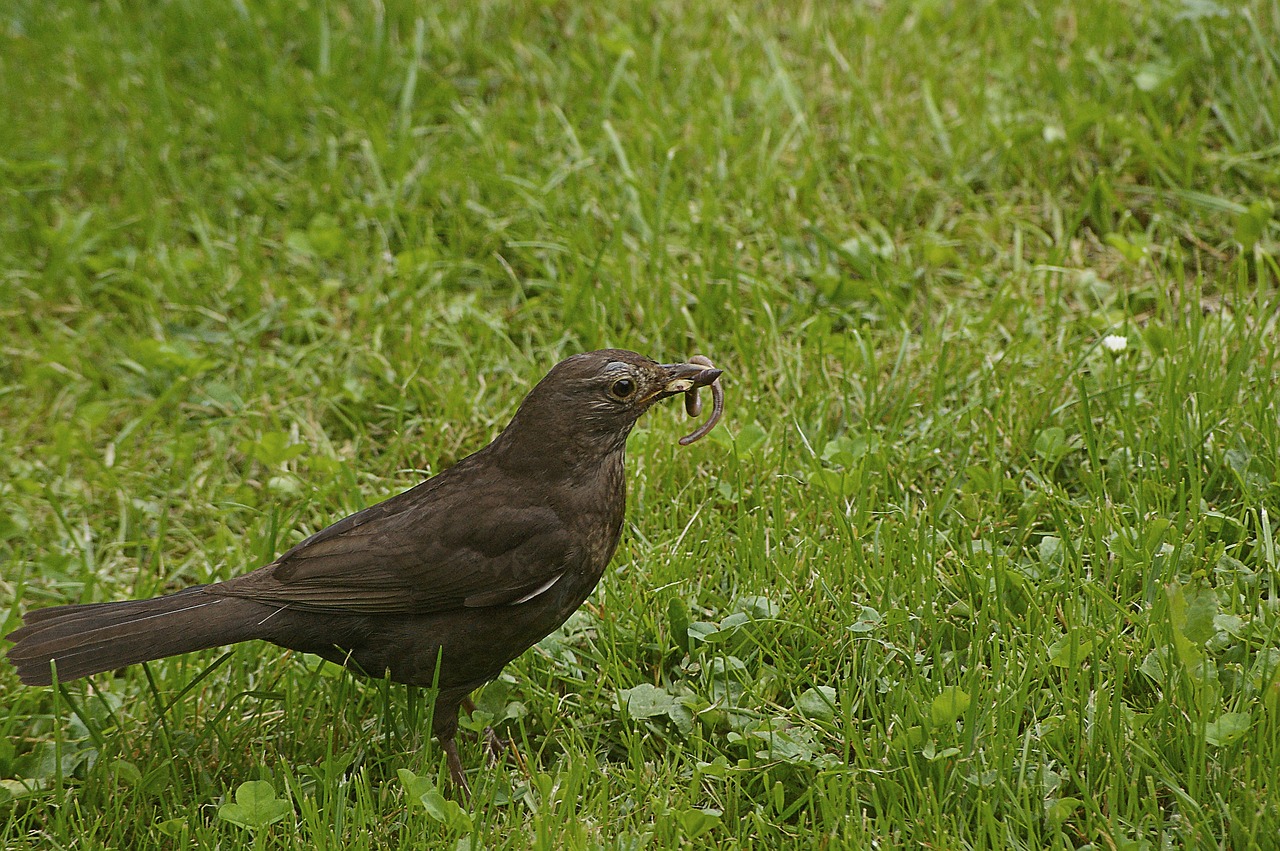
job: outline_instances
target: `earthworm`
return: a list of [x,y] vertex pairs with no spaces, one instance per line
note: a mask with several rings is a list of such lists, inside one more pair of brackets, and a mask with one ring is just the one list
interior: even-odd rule
[[698,388],[695,386],[686,391],[684,402],[687,415],[692,418],[696,418],[700,415],[702,408],[702,402],[698,393]]
[[[718,377],[708,385],[712,394],[712,412],[710,417],[692,433],[679,439],[680,445],[688,445],[704,437],[712,430],[722,417],[724,408],[724,393]],[[695,377],[694,384],[685,394],[685,409],[689,416],[696,417],[701,413],[702,404],[698,394],[698,383]],[[695,355],[689,359],[689,363],[703,366],[711,370],[716,369],[710,359],[701,355]]]

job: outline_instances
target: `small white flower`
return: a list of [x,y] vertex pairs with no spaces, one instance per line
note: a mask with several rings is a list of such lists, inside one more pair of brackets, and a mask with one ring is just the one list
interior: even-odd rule
[[1067,137],[1065,131],[1062,127],[1055,125],[1047,124],[1042,127],[1042,138],[1045,143],[1052,144],[1065,141]]
[[1126,336],[1112,334],[1104,337],[1102,341],[1102,346],[1109,352],[1113,354],[1118,354],[1125,351],[1128,345],[1128,340]]

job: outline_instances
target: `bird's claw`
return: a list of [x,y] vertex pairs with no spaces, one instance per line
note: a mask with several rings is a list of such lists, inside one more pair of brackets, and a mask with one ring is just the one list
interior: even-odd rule
[[489,766],[493,767],[497,765],[507,750],[508,741],[500,735],[491,727],[486,727],[484,731],[484,742],[487,761]]

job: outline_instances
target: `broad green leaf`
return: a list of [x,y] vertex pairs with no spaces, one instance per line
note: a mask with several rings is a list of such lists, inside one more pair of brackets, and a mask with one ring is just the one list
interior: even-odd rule
[[14,759],[13,773],[20,779],[41,781],[52,779],[59,775],[65,777],[70,775],[83,760],[97,755],[95,750],[76,747],[70,743],[60,749],[54,741],[37,742],[30,752]]
[[136,786],[142,782],[142,774],[138,767],[133,763],[129,761],[121,759],[116,759],[111,764],[111,772],[118,782],[131,786]]
[[1175,581],[1168,584],[1165,588],[1170,607],[1170,615],[1173,626],[1192,643],[1201,645],[1215,634],[1213,621],[1219,610],[1217,595],[1213,589],[1205,585],[1183,586]]
[[438,790],[433,789],[421,796],[420,800],[429,815],[434,819],[455,832],[469,832],[472,828],[471,816],[455,801],[446,799]]
[[821,454],[821,458],[824,462],[843,468],[850,468],[860,459],[870,453],[876,452],[879,448],[879,437],[874,435],[864,436],[853,436],[845,435],[827,442]]
[[420,800],[422,796],[436,789],[435,784],[429,777],[419,776],[407,768],[401,768],[396,771],[399,778],[410,797],[416,800]]
[[1055,536],[1045,535],[1038,544],[1038,553],[1040,561],[1046,565],[1061,564],[1064,559],[1064,548],[1061,539]]
[[1154,649],[1147,654],[1140,666],[1139,670],[1157,683],[1163,685],[1166,678],[1166,666],[1172,649],[1167,645],[1163,645]]
[[728,775],[729,765],[728,759],[722,755],[716,757],[712,762],[700,762],[696,764],[697,775],[718,778],[723,778]]
[[697,621],[690,624],[686,632],[692,646],[694,642],[710,642],[718,631],[717,625],[713,623],[701,621]]
[[942,693],[932,700],[930,716],[933,726],[940,726],[953,723],[963,715],[969,707],[971,702],[970,695],[958,687],[948,687],[943,689]]
[[713,657],[707,664],[706,670],[710,676],[717,678],[723,678],[727,677],[740,680],[746,678],[748,673],[748,666],[743,660],[733,655]]
[[[1187,634],[1188,629],[1197,632],[1196,627],[1192,626],[1191,606],[1188,601],[1184,587],[1174,581],[1164,586],[1169,608],[1169,619],[1172,627],[1173,649],[1182,665],[1196,681],[1202,681],[1206,673],[1204,669],[1205,656],[1201,648]],[[1211,629],[1212,623],[1211,616],[1208,624]]]
[[884,621],[884,616],[874,608],[863,606],[862,605],[858,619],[849,627],[849,631],[857,633],[867,633],[873,631],[882,625]]
[[1077,631],[1065,636],[1061,637],[1050,646],[1048,653],[1050,664],[1057,667],[1075,667],[1086,660],[1092,648],[1093,643],[1091,639],[1080,640]]
[[294,810],[290,802],[277,797],[272,785],[266,781],[248,781],[240,785],[235,792],[235,802],[223,804],[218,811],[218,816],[222,819],[252,830],[258,829],[282,819]]
[[618,692],[615,708],[620,711],[624,709],[631,718],[637,719],[646,718],[668,714],[674,703],[674,698],[664,690],[650,684],[643,684]]
[[729,642],[738,634],[738,630],[750,623],[753,618],[745,612],[740,611],[729,614],[718,623],[714,630],[701,635],[702,640],[715,644],[721,644]]
[[[734,607],[740,612],[748,615],[753,618],[765,619],[778,617],[782,606],[766,597],[756,595],[742,597],[735,601]],[[735,616],[730,614],[730,618]]]
[[1246,622],[1239,616],[1227,614],[1219,614],[1214,616],[1213,623],[1216,634],[1225,634],[1232,637],[1239,638],[1244,637],[1246,632]]
[[835,688],[828,686],[819,686],[808,689],[797,698],[796,706],[806,716],[829,722],[834,719],[837,693]]
[[858,493],[861,488],[861,476],[839,470],[823,468],[815,471],[811,474],[811,479],[832,495],[846,500]]
[[682,697],[675,700],[667,712],[668,716],[682,735],[689,735],[693,728],[694,714],[687,702],[691,699]]
[[684,809],[677,812],[677,816],[684,836],[690,839],[695,839],[703,835],[720,821],[723,811],[711,808],[698,808],[696,809]]
[[1050,464],[1054,464],[1066,454],[1067,448],[1066,434],[1063,428],[1055,426],[1044,430],[1038,435],[1034,445],[1035,453]]
[[779,760],[793,764],[810,764],[819,759],[822,748],[814,742],[808,731],[796,728],[786,731],[767,729],[756,729],[751,732],[751,738],[765,747],[755,752],[760,759]]
[[1068,819],[1081,807],[1083,802],[1077,798],[1069,796],[1045,802],[1045,814],[1048,821],[1055,824],[1060,824]]
[[1187,603],[1186,622],[1182,629],[1187,638],[1198,645],[1202,645],[1215,635],[1214,619],[1220,610],[1216,592],[1206,585],[1196,585],[1185,589]]
[[952,746],[938,750],[935,742],[931,740],[926,742],[921,751],[921,756],[930,762],[948,759],[962,753],[958,747]]
[[668,624],[673,639],[679,648],[686,653],[690,652],[689,629],[690,623],[688,606],[682,598],[674,597],[669,600],[668,607]]
[[733,438],[734,443],[739,454],[743,455],[750,454],[763,443],[767,437],[767,432],[754,421],[742,427]]
[[1251,715],[1247,713],[1229,712],[1220,716],[1215,720],[1206,725],[1205,738],[1207,743],[1214,746],[1224,746],[1238,741],[1246,734],[1252,723]]
[[1217,511],[1207,511],[1202,514],[1202,519],[1206,529],[1217,539],[1232,543],[1242,540],[1247,534],[1247,529],[1244,523],[1237,518]]
[[919,725],[914,725],[907,728],[895,736],[890,742],[890,748],[897,751],[912,751],[923,744],[927,737],[923,727]]

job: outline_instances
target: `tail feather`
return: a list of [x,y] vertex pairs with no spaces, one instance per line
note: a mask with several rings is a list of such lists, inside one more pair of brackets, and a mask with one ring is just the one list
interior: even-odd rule
[[6,637],[16,643],[6,654],[26,685],[47,685],[52,682],[50,663],[55,663],[59,681],[67,681],[132,664],[241,641],[258,637],[263,612],[270,613],[268,608],[249,601],[208,593],[202,588],[194,588],[172,595],[146,600],[53,607],[27,613],[23,626]]
[[[51,619],[57,619],[64,622],[72,615],[79,618],[89,617],[104,611],[123,612],[129,605],[144,606],[151,603],[151,599],[113,602],[63,605],[33,609],[23,615],[23,626],[10,635],[15,635],[28,631],[32,626]],[[179,593],[190,594],[199,588],[190,588]]]

